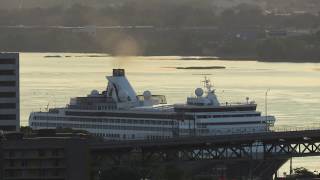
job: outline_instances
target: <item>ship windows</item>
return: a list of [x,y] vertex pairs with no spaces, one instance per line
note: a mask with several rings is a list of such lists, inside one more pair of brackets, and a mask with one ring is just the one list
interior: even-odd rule
[[[64,127],[76,128],[97,129],[103,129],[126,130],[149,131],[171,131],[174,122],[171,120],[152,120],[130,119],[118,119],[110,118],[99,119],[101,118],[92,119],[72,117],[67,118],[63,117],[45,116],[33,116],[38,120],[39,124],[32,124],[32,125],[41,127],[59,127],[57,126]],[[50,122],[48,126],[46,123],[47,119],[58,121],[62,122],[56,123]],[[150,125],[160,125],[164,127],[150,127]],[[129,126],[134,125],[136,126]]]
[[257,113],[253,114],[234,114],[218,115],[199,115],[196,117],[200,119],[211,118],[218,118],[233,117],[249,117],[260,116],[260,113]]
[[154,135],[148,135],[147,138],[149,140],[154,140],[161,139],[165,139],[170,138],[170,136],[166,136]]
[[97,106],[97,109],[100,110],[112,110],[116,109],[115,106]]
[[172,131],[172,127],[150,127],[132,126],[128,126],[110,125],[104,125],[86,124],[82,124],[56,123],[48,123],[36,122],[32,124],[33,126],[44,127],[54,127],[71,128],[75,128],[94,129],[104,129],[123,130],[128,130],[147,131],[162,131],[160,132],[168,131],[168,132]]
[[[145,114],[127,113],[123,113],[105,112],[82,112],[66,111],[65,113],[66,115],[75,116],[95,116],[99,117],[110,116],[122,118],[128,117],[126,118],[139,118],[156,119],[175,119],[176,117],[176,115],[172,115],[156,114]],[[193,118],[193,116],[189,115],[191,116],[186,115],[185,118]]]
[[111,134],[105,133],[105,135],[104,133],[105,137],[112,138],[120,138],[120,134]]

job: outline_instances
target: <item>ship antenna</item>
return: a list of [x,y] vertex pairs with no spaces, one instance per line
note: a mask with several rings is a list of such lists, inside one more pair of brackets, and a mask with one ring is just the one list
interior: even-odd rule
[[207,93],[214,91],[212,89],[212,87],[213,87],[211,83],[210,79],[207,78],[207,76],[205,76],[205,80],[203,81],[204,85],[204,87],[207,91]]
[[265,117],[266,115],[265,120],[266,122],[267,120],[268,106],[267,107],[268,103],[267,99],[268,97],[268,93],[270,90],[270,89],[269,87],[265,93]]
[[49,102],[48,103],[46,107],[46,112],[47,110],[46,117],[46,129],[48,129],[48,114]]
[[46,109],[47,112],[49,108],[49,101],[48,103],[45,109]]
[[50,96],[53,98],[53,106],[56,107],[56,99],[54,94]]

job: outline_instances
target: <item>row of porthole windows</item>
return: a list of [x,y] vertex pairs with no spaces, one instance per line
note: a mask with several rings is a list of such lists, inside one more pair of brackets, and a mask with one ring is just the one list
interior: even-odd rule
[[99,119],[79,118],[75,118],[67,117],[69,118],[64,117],[48,116],[34,116],[33,119],[36,120],[41,120],[45,121],[49,120],[60,121],[67,121],[82,122],[103,123],[113,123],[132,124],[141,124],[160,125],[173,125],[174,121],[170,120],[148,120],[124,119],[116,119],[112,118],[108,119]]
[[149,135],[148,134],[147,139],[153,140],[160,139],[168,139],[172,137],[168,136],[159,136],[153,135]]
[[150,127],[132,126],[125,126],[107,125],[103,125],[85,124],[77,124],[59,123],[48,123],[36,122],[32,122],[31,125],[33,127],[53,127],[72,128],[76,128],[95,129],[104,129],[123,130],[128,130],[147,131],[162,131],[160,132],[168,131],[172,131],[172,128],[160,127]]
[[[117,139],[136,139],[136,135],[134,134],[116,134],[100,133],[95,133],[93,134],[100,137],[104,137]],[[152,140],[161,139],[167,139],[172,137],[168,136],[154,135],[153,135],[148,135],[147,134],[146,139]]]
[[113,110],[117,109],[116,106],[97,106],[97,109],[100,110]]
[[233,117],[251,117],[258,116],[262,115],[259,113],[255,113],[257,114],[240,114],[224,115],[198,115],[197,118],[218,118]]
[[120,138],[120,134],[116,134],[104,133],[94,133],[94,135],[102,137],[115,138]]
[[262,128],[257,128],[259,129],[255,128],[225,128],[227,129],[214,130],[210,130],[211,132],[211,134],[223,134],[228,133],[226,134],[242,133],[253,133],[257,131],[262,131],[266,129]]

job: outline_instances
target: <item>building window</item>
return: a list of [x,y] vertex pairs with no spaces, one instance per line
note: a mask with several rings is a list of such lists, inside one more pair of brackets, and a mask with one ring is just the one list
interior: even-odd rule
[[14,114],[1,114],[0,116],[0,120],[16,120],[16,115]]
[[59,170],[54,170],[53,175],[54,176],[59,176],[60,175]]
[[16,92],[0,92],[0,96],[1,98],[5,98],[16,97]]
[[38,150],[38,156],[42,157],[45,156],[45,151],[43,150]]
[[21,157],[25,157],[26,153],[25,151],[21,151],[20,156]]
[[15,59],[11,59],[7,58],[9,59],[0,59],[0,64],[15,64],[16,62],[16,60]]
[[6,58],[8,59],[2,59],[1,57],[0,62],[0,64],[16,64],[16,59]]
[[[0,76],[3,75],[15,75],[15,73],[16,75],[15,70],[0,70]],[[1,60],[0,59],[0,61],[1,61]]]
[[22,167],[26,167],[28,163],[27,164],[27,160],[22,160],[21,165]]
[[39,171],[39,176],[43,177],[47,175],[47,171],[42,169],[42,170]]
[[[0,81],[0,86],[3,87],[12,87],[16,86],[16,82],[14,81]],[[1,72],[0,74],[1,76]]]
[[56,149],[52,151],[52,156],[59,156],[59,151],[60,150]]
[[4,131],[15,131],[16,130],[16,126],[0,126],[0,129]]
[[54,160],[53,165],[54,167],[58,167],[60,165],[60,161],[58,160]]
[[14,151],[9,151],[9,157],[15,157],[15,155],[16,155]]
[[9,166],[12,167],[16,166],[15,165],[15,164],[14,160],[10,160],[9,162]]
[[0,103],[0,109],[15,109],[16,107],[16,103]]

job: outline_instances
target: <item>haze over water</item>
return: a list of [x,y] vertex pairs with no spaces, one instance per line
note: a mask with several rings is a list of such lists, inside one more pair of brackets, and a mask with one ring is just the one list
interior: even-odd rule
[[[288,129],[301,128],[320,127],[320,64],[312,63],[269,63],[250,61],[229,61],[207,60],[180,60],[181,57],[132,57],[128,58],[114,57],[88,57],[88,54],[59,54],[62,58],[45,58],[46,55],[57,55],[50,53],[22,53],[20,59],[21,119],[23,126],[28,125],[28,116],[31,111],[45,110],[46,107],[64,106],[69,103],[69,98],[79,96],[85,96],[95,89],[101,91],[105,89],[107,84],[105,76],[111,75],[113,68],[125,68],[128,79],[139,95],[145,90],[149,90],[154,94],[165,94],[169,103],[182,103],[186,101],[186,97],[194,94],[194,89],[202,86],[203,74],[210,78],[216,89],[220,102],[245,102],[246,97],[257,102],[259,111],[265,113],[265,93],[269,88],[268,97],[268,115],[274,115],[277,119],[275,126]],[[320,158],[298,158],[293,161],[295,167],[303,166],[311,170],[320,170]],[[192,70],[178,69],[174,67],[188,67],[191,66],[225,66],[226,69]]]

